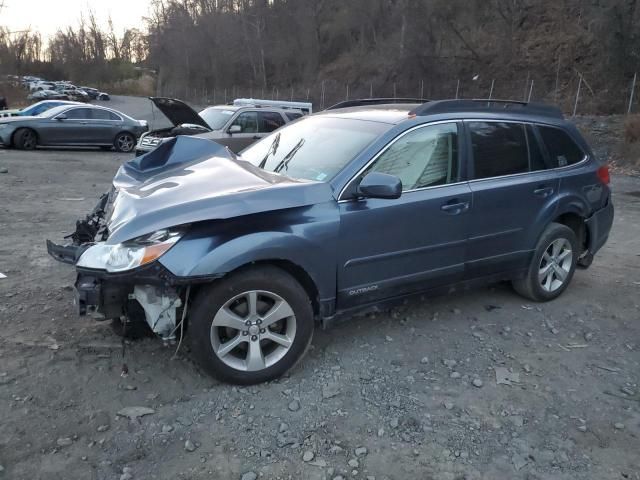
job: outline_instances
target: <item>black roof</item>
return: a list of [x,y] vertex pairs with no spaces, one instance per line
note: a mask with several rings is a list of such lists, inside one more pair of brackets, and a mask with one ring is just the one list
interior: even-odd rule
[[[486,99],[454,99],[431,101],[423,99],[409,98],[368,98],[364,99],[343,101],[328,108],[324,111],[349,109],[360,107],[372,107],[377,106],[378,108],[393,107],[397,108],[398,104],[413,104],[409,115],[418,117],[435,115],[458,114],[494,114],[502,115],[506,114],[518,116],[534,116],[556,121],[565,119],[562,112],[558,107],[544,104],[512,100]],[[419,104],[416,108],[415,104]]]
[[481,113],[513,113],[518,114],[533,115],[541,117],[550,117],[554,119],[564,119],[562,111],[556,107],[543,104],[509,100],[481,99],[465,99],[463,100],[443,100],[424,103],[410,112],[411,115],[422,116],[441,114],[466,112]]
[[343,101],[329,107],[325,110],[331,110],[363,106],[384,105],[389,104],[393,105],[402,104],[422,104],[430,101],[426,99],[416,98],[367,98],[365,99],[356,99]]

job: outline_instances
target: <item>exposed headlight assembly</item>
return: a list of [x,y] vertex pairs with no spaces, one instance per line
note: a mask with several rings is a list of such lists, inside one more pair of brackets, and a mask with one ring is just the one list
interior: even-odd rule
[[97,243],[86,250],[81,256],[76,265],[79,267],[105,270],[109,272],[121,272],[133,269],[148,264],[159,258],[171,248],[184,234],[185,229],[163,229],[120,244],[110,245],[103,243]]

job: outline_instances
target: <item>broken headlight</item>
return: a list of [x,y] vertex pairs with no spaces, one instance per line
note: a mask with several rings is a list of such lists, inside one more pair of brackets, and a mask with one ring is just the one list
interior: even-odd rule
[[123,272],[150,263],[159,258],[171,248],[184,234],[184,230],[170,230],[166,229],[154,232],[120,244],[112,245],[97,243],[86,250],[81,256],[76,265],[85,268],[106,270],[110,272]]

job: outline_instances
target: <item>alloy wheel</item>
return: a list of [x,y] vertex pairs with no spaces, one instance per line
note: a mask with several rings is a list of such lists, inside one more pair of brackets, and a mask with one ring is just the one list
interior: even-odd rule
[[567,239],[560,238],[553,241],[547,248],[542,256],[539,267],[538,275],[538,279],[543,290],[547,292],[554,292],[564,285],[571,271],[573,260],[573,254],[571,244]]
[[29,150],[35,148],[36,144],[36,136],[34,132],[29,130],[28,130],[26,131],[25,131],[22,137],[22,147],[25,149]]
[[262,290],[252,290],[240,294],[227,301],[217,312],[211,325],[210,336],[212,348],[217,357],[229,367],[242,371],[259,371],[273,366],[285,356],[293,344],[296,333],[296,318],[292,308],[284,299],[275,293]]
[[123,152],[129,152],[135,147],[135,142],[132,136],[125,134],[118,136],[116,141],[118,149]]

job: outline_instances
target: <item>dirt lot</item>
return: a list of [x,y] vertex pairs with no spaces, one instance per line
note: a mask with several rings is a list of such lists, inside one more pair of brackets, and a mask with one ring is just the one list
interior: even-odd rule
[[[546,304],[527,304],[504,284],[432,299],[417,298],[396,309],[346,320],[326,331],[317,330],[309,356],[285,379],[256,387],[238,388],[214,382],[195,366],[184,347],[174,359],[175,348],[151,338],[122,345],[108,324],[77,318],[72,302],[73,270],[48,258],[44,245],[46,237],[58,240],[72,229],[74,220],[91,208],[127,155],[95,151],[44,150],[28,153],[0,149],[0,167],[9,171],[0,175],[0,271],[7,276],[0,283],[0,478],[15,479],[352,479],[640,479],[640,177],[613,176],[617,213],[611,239],[588,271],[578,271],[571,287],[559,300]],[[128,407],[146,407],[148,415],[131,419],[117,413]],[[496,373],[508,368],[512,385],[496,384]],[[136,110],[125,99],[115,101]]]

